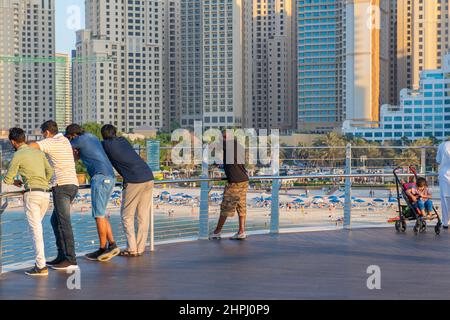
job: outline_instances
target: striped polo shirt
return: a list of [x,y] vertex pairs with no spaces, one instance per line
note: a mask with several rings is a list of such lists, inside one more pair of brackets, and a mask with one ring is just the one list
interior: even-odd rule
[[58,134],[53,137],[45,139],[39,142],[37,142],[41,150],[48,155],[51,163],[55,171],[55,178],[52,183],[59,186],[68,185],[79,185],[76,173],[75,162],[72,147],[69,140],[62,134]]

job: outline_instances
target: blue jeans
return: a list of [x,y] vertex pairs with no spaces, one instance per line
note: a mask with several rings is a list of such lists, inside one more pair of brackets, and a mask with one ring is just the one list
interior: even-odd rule
[[106,209],[114,189],[116,181],[115,177],[110,177],[100,174],[96,174],[91,179],[91,186],[92,212],[92,216],[95,218],[104,218],[106,215]]
[[71,221],[71,217],[70,213],[71,209],[71,205],[78,192],[78,186],[74,185],[64,185],[62,186],[56,186],[52,188],[54,207],[53,213],[51,217],[51,223],[56,240],[56,244],[58,252],[58,258],[63,260],[66,259],[71,263],[76,264],[75,244]]
[[419,199],[416,204],[417,206],[420,210],[428,212],[428,213],[433,211],[433,204],[431,200],[429,199],[428,198],[425,202],[423,199]]

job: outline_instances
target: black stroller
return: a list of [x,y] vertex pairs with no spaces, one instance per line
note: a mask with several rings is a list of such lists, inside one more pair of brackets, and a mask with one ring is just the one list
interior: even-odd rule
[[[425,219],[414,206],[411,200],[406,192],[410,185],[410,184],[404,182],[400,179],[398,175],[398,170],[401,168],[397,168],[393,170],[394,175],[396,184],[398,205],[399,211],[399,219],[395,223],[395,227],[398,232],[406,232],[407,221],[416,221],[415,225],[413,229],[415,233],[424,233],[427,227]],[[433,206],[434,214],[430,220],[437,219],[437,223],[434,229],[436,234],[439,235],[441,230],[442,224],[441,219],[435,207]],[[414,167],[410,166],[409,168],[410,172],[414,174],[416,182],[418,177],[416,171]],[[402,197],[406,204],[402,204]]]

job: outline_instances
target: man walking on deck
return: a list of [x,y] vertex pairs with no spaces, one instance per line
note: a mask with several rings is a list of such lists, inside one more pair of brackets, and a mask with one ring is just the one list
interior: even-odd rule
[[[153,192],[153,174],[150,168],[146,163],[136,152],[128,141],[122,137],[117,137],[117,129],[111,125],[106,125],[101,128],[101,133],[104,140],[102,144],[105,151],[114,168],[123,178],[123,187],[121,213],[122,221],[127,240],[127,248],[119,255],[127,257],[136,257],[144,254],[147,242],[149,230],[149,222],[152,208]],[[136,213],[138,226],[137,235],[135,232],[135,221]]]
[[[223,227],[227,219],[234,216],[237,210],[239,218],[239,231],[230,240],[245,240],[247,237],[245,232],[245,228],[247,208],[247,204],[246,199],[249,186],[249,178],[247,172],[243,163],[238,163],[243,161],[238,161],[238,153],[237,142],[233,134],[224,134],[224,146],[223,159],[225,175],[228,181],[224,191],[223,199],[220,210],[220,217],[216,228],[210,235],[209,240],[220,240]],[[227,147],[229,144],[234,145],[234,157],[230,157],[232,161],[227,161]],[[239,150],[239,152],[244,152],[246,151]],[[233,150],[229,150],[230,154]]]
[[52,121],[48,121],[41,125],[41,130],[44,140],[36,143],[31,143],[30,147],[40,150],[47,154],[54,169],[55,173],[55,179],[53,182],[52,193],[54,205],[54,209],[51,218],[51,223],[56,240],[58,255],[53,261],[47,262],[47,265],[56,270],[64,270],[78,267],[76,258],[75,245],[70,215],[71,205],[78,192],[78,182],[72,150],[70,143],[67,138],[60,134],[56,122]]
[[[9,132],[9,139],[13,147],[16,151],[10,163],[8,171],[4,179],[5,184],[13,185],[20,187],[24,184],[24,207],[29,226],[31,230],[34,248],[36,256],[36,262],[33,268],[25,272],[28,276],[48,276],[48,270],[46,266],[42,221],[46,213],[49,206],[50,197],[49,192],[49,184],[53,175],[53,171],[44,153],[35,149],[29,147],[25,142],[26,137],[24,131],[19,128],[12,128]],[[18,175],[22,176],[22,181],[13,179]]]
[[83,129],[77,124],[72,124],[66,128],[66,136],[70,141],[75,153],[80,157],[86,168],[91,179],[92,209],[92,214],[96,221],[97,229],[100,242],[100,247],[97,251],[87,254],[86,258],[93,261],[99,261],[103,262],[108,261],[119,254],[120,250],[117,246],[115,241],[110,223],[106,213],[106,209],[114,189],[116,181],[113,168],[98,138],[90,133],[85,133]]

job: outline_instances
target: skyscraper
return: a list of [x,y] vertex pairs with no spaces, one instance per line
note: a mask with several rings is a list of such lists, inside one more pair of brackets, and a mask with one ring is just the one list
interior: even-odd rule
[[180,112],[180,121],[182,127],[194,127],[194,121],[203,121],[203,28],[202,1],[194,0],[181,0],[181,26],[180,30],[181,34],[181,65]]
[[426,70],[439,69],[442,65],[442,58],[450,48],[449,37],[449,10],[450,0],[397,0],[398,22],[397,30],[398,34],[397,47],[398,45],[397,63],[398,67],[397,76],[398,90],[405,88],[411,88],[418,89],[420,80],[420,72]]
[[71,60],[68,54],[56,54],[55,69],[55,120],[57,123],[59,128],[63,129],[72,123],[72,71]]
[[328,132],[340,127],[345,116],[345,43],[345,1],[337,0],[320,0],[316,1],[300,0],[298,4],[298,106],[299,130],[309,132]]
[[54,34],[55,36],[54,0],[0,0],[0,118],[0,130],[16,126],[22,127],[27,133],[31,134],[46,120],[54,118],[55,101],[54,96],[54,87],[55,65],[54,61],[55,51]]
[[128,132],[138,127],[147,126],[160,129],[164,127],[163,110],[163,40],[162,42],[164,0],[150,0],[146,1],[134,0],[125,1],[117,0],[87,0],[86,5],[86,30],[77,31],[76,56],[73,64],[74,98],[73,116],[75,122],[83,123],[92,121],[99,123],[112,123],[122,131]]
[[162,13],[163,19],[162,42],[163,40],[163,85],[164,89],[163,94],[163,106],[164,128],[167,131],[180,123],[180,65],[181,53],[180,49],[181,43],[181,23],[180,19],[181,9],[181,5],[180,0],[165,0]]
[[245,120],[247,127],[262,128],[295,129],[297,124],[297,111],[295,107],[296,102],[296,68],[297,64],[296,55],[296,27],[295,0],[252,0],[246,2],[244,15],[245,51],[244,58]]
[[379,116],[379,106],[384,103],[390,103],[391,94],[392,72],[391,54],[394,50],[391,45],[391,25],[396,23],[392,16],[391,0],[349,0],[345,1],[335,0],[298,0],[298,17],[298,89],[299,129],[302,131],[322,133],[340,129],[344,120],[350,120],[368,122],[377,121]]
[[243,20],[244,0],[201,0],[202,6],[203,56],[202,60],[203,94],[203,122],[206,128],[211,127],[239,127],[243,125],[243,49],[244,43]]
[[370,122],[379,120],[380,105],[390,103],[390,66],[390,15],[391,11],[390,0],[348,0],[346,6],[346,42],[345,46],[346,64],[345,78],[346,82],[345,119],[357,122]]

